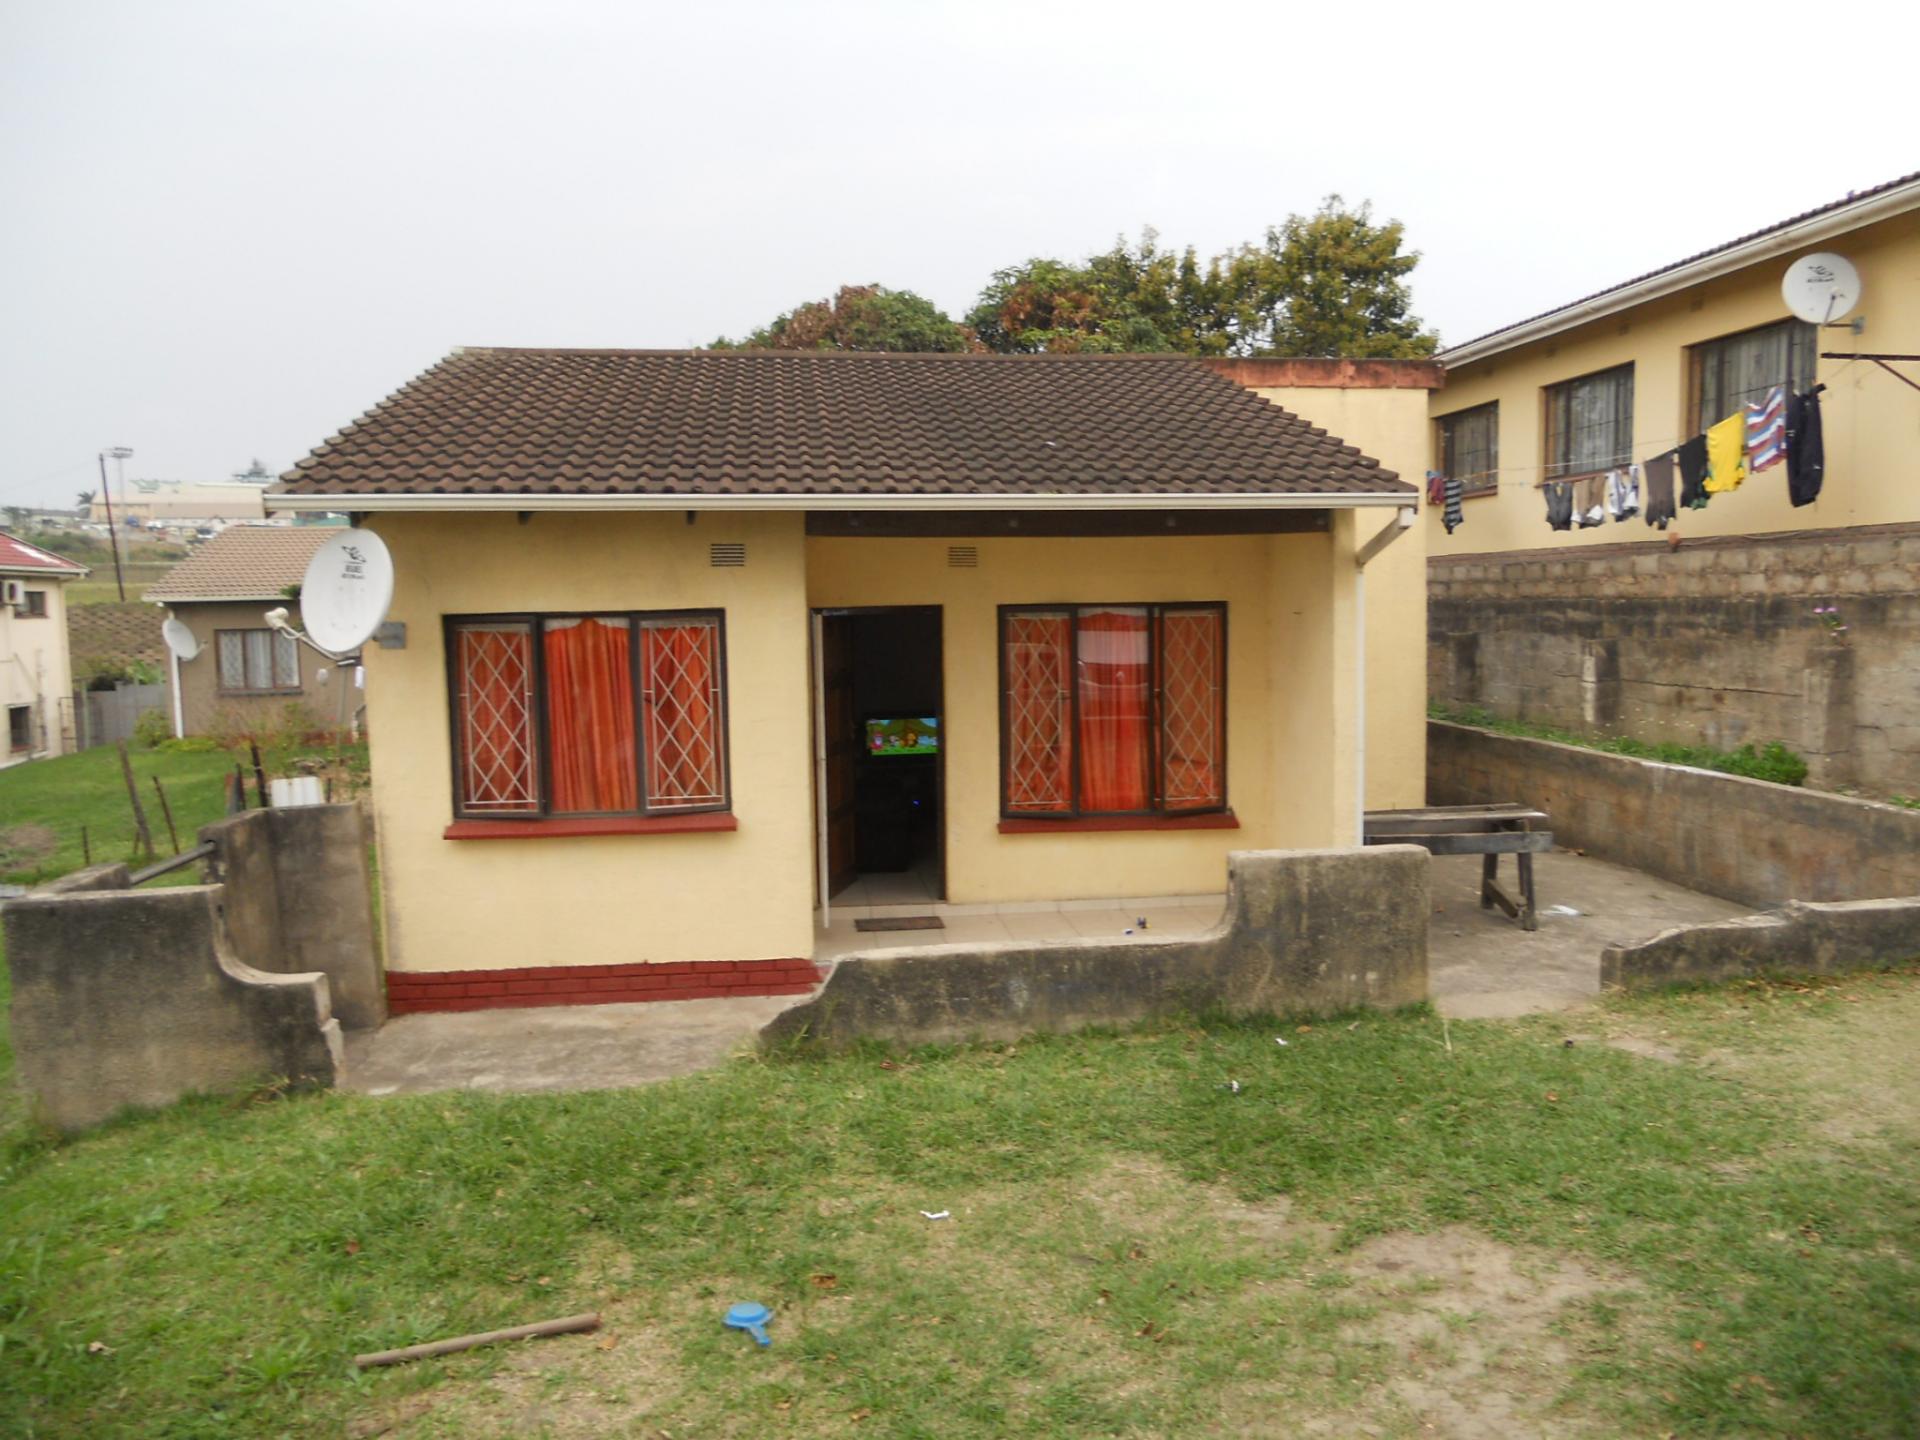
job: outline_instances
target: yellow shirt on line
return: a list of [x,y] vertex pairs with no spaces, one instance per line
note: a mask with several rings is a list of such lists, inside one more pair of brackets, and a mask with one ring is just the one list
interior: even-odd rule
[[1736,490],[1747,477],[1746,456],[1746,418],[1743,410],[1730,416],[1707,430],[1709,474],[1704,484],[1704,489],[1712,494]]

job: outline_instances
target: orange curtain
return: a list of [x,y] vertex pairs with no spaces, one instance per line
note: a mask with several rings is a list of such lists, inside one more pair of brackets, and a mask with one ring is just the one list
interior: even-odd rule
[[722,744],[717,625],[698,621],[646,627],[643,631],[643,695],[646,711],[648,809],[659,810],[702,808],[724,804],[726,797]]
[[638,809],[630,634],[628,622],[585,619],[575,622],[549,622],[544,637],[546,669],[551,809],[554,814],[632,812]]
[[462,808],[468,812],[519,813],[537,811],[532,726],[532,650],[527,625],[467,626],[458,630],[457,663],[460,687],[459,702]]
[[1079,708],[1080,809],[1085,813],[1140,811],[1150,808],[1151,674],[1147,611],[1142,609],[1103,608],[1082,611],[1078,628],[1076,661]]
[[1055,813],[1071,810],[1071,697],[1070,684],[1071,620],[1069,614],[1013,614],[1007,617],[1004,660],[1005,677],[1006,810],[1016,813]]
[[1222,614],[1217,610],[1166,610],[1160,618],[1162,797],[1168,811],[1214,808],[1225,803],[1222,781],[1224,740]]

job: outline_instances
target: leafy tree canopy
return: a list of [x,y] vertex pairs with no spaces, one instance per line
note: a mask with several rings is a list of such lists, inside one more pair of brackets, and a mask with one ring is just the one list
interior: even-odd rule
[[711,349],[767,348],[785,350],[829,350],[911,352],[975,352],[983,348],[968,327],[955,322],[930,301],[908,290],[892,290],[876,285],[844,286],[829,300],[809,301],[740,340],[719,339]]

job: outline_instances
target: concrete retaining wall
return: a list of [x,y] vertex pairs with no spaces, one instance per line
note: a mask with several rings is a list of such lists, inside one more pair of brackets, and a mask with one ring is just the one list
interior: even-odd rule
[[387,1018],[386,994],[373,925],[366,821],[358,806],[343,804],[248,812],[203,828],[198,838],[217,847],[207,866],[207,879],[225,884],[228,928],[237,957],[255,969],[282,974],[323,973],[330,982],[334,1013],[348,1030],[377,1028]]
[[1428,733],[1428,798],[1431,805],[1524,802],[1548,811],[1556,844],[1664,877],[1673,883],[1748,904],[1771,907],[1792,900],[1834,901],[1920,894],[1920,811],[1707,771],[1623,757],[1573,746],[1496,734],[1482,729],[1434,721]]
[[[1429,563],[1429,696],[1452,706],[1482,706],[1499,718],[1534,720],[1573,729],[1728,748],[1779,739],[1806,756],[1817,784],[1855,784],[1885,793],[1920,796],[1920,524],[1903,524],[1766,535],[1688,538],[1673,550],[1662,540],[1432,558]],[[1838,606],[1836,632],[1815,607]]]
[[298,1085],[332,1085],[341,1063],[340,1026],[330,1017],[328,983],[323,975],[275,975],[255,970],[235,958],[223,933],[218,886],[151,891],[99,890],[36,894],[10,901],[0,911],[12,984],[12,1036],[20,1082],[38,1116],[67,1131],[99,1123],[123,1108],[161,1106],[191,1092],[219,1090],[265,1078],[284,1078]]
[[1920,898],[1897,898],[1830,904],[1792,904],[1781,910],[1712,924],[1675,928],[1635,946],[1605,948],[1601,960],[1602,987],[1625,990],[1649,990],[1677,984],[1714,982],[1763,974],[1832,974],[1920,960]]
[[804,1040],[836,1047],[866,1036],[907,1044],[1014,1039],[1035,1032],[1065,1033],[1092,1026],[1125,1025],[1178,1010],[1310,1014],[1361,1006],[1393,1007],[1427,999],[1428,854],[1415,846],[1381,846],[1363,850],[1242,852],[1230,855],[1227,911],[1221,925],[1203,937],[1165,941],[1091,941],[995,946],[940,946],[854,955],[838,962],[818,997],[783,1013],[761,1032],[768,1043]]

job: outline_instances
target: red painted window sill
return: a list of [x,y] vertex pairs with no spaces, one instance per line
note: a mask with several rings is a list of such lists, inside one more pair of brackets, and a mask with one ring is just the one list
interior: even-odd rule
[[1056,820],[1029,818],[1003,818],[999,823],[999,834],[1077,833],[1125,831],[1214,830],[1240,828],[1237,818],[1231,811],[1196,815],[1131,815],[1087,817]]
[[669,833],[724,832],[738,830],[737,818],[729,812],[701,812],[681,815],[551,818],[520,820],[470,819],[456,820],[447,826],[442,837],[452,840],[491,839],[511,839]]

